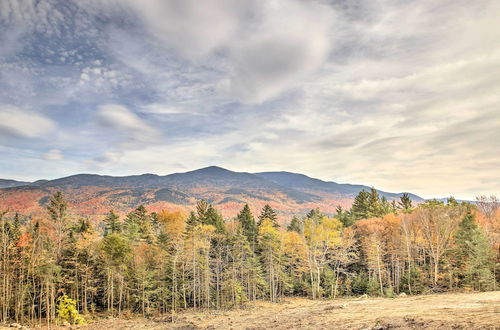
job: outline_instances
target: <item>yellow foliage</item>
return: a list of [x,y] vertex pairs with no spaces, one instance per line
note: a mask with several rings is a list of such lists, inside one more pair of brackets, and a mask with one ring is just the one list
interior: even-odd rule
[[176,210],[178,211],[161,210],[158,214],[158,220],[161,225],[163,230],[173,241],[182,240],[185,229],[185,225],[187,217],[183,212]]

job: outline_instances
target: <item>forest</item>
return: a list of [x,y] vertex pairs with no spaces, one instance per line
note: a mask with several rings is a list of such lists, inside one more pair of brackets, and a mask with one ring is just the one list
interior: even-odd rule
[[178,311],[185,309],[228,309],[240,307],[249,301],[262,300],[278,302],[285,296],[301,296],[313,299],[334,299],[338,297],[364,295],[390,297],[450,291],[494,291],[500,283],[500,203],[497,197],[480,196],[472,203],[456,201],[452,196],[446,202],[431,200],[415,205],[406,193],[397,201],[390,202],[374,189],[358,193],[349,211],[338,207],[335,215],[326,215],[316,208],[301,216],[295,216],[282,226],[278,221],[278,215],[268,204],[255,216],[247,204],[234,219],[224,219],[216,208],[204,200],[198,201],[194,210],[188,214],[172,208],[150,213],[143,205],[121,217],[111,210],[104,219],[94,219],[73,214],[62,193],[55,193],[47,203],[44,216],[30,216],[4,211],[0,213],[0,323],[12,321],[29,324],[49,325],[58,323],[83,324],[90,318],[97,316],[121,317],[126,314],[143,316],[170,315],[173,319]]

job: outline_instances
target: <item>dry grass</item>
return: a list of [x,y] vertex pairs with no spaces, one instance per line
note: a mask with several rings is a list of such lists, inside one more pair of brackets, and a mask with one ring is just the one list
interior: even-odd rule
[[500,329],[500,291],[495,292],[448,294],[393,298],[351,298],[323,301],[313,301],[302,298],[289,298],[278,304],[259,302],[249,304],[243,309],[227,311],[187,311],[177,314],[174,324],[167,319],[149,320],[140,319],[126,320],[103,320],[84,327],[86,329],[245,329],[442,329]]

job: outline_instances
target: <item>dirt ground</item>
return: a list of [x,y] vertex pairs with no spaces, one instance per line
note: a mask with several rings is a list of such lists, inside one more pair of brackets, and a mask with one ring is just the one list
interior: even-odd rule
[[190,310],[177,314],[173,323],[170,318],[151,320],[140,319],[124,320],[103,320],[78,328],[83,329],[256,329],[416,329],[500,329],[500,291],[495,292],[447,294],[391,298],[343,298],[335,300],[314,301],[302,298],[289,298],[278,304],[259,302],[249,304],[243,309],[227,311],[196,311]]

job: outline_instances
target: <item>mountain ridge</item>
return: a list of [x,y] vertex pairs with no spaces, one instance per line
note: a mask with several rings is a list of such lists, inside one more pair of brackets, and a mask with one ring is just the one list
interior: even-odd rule
[[[356,194],[363,190],[370,190],[369,186],[361,185],[343,184],[313,178],[303,174],[283,171],[250,173],[233,171],[217,166],[209,166],[187,172],[159,175],[150,173],[126,176],[115,176],[83,173],[50,180],[40,180],[30,183],[12,180],[14,186],[0,188],[0,207],[21,211],[26,210],[33,212],[40,211],[52,193],[61,190],[75,209],[84,214],[103,214],[111,208],[124,212],[143,204],[154,210],[164,207],[179,207],[189,210],[198,199],[204,199],[218,206],[226,216],[234,216],[243,205],[248,203],[255,211],[268,203],[281,214],[286,215],[302,212],[318,207],[328,213],[333,213],[337,205],[349,207]],[[390,200],[399,198],[403,193],[378,192]],[[411,194],[413,201],[424,201],[421,197]]]

